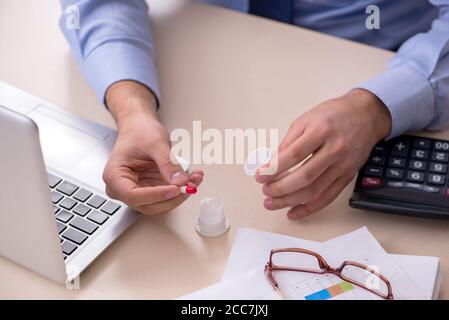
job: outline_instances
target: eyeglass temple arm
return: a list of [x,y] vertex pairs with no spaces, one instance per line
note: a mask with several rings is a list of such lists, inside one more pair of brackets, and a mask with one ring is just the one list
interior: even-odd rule
[[[281,291],[280,292],[279,286],[277,282],[272,275],[272,272],[273,270],[271,266],[271,262],[268,262],[265,267],[265,275],[268,280],[275,291],[282,300],[285,300],[285,298]],[[270,258],[271,260],[271,255]]]

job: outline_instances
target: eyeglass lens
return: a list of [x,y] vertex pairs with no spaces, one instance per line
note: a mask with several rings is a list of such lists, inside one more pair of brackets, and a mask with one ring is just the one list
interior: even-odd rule
[[340,274],[345,278],[350,280],[356,283],[360,286],[365,287],[369,289],[374,291],[383,296],[388,296],[388,287],[384,280],[374,273],[370,272],[370,271],[360,267],[352,265],[345,265]]
[[291,252],[285,251],[287,252],[277,252],[272,255],[272,262],[274,266],[281,267],[289,268],[311,270],[309,271],[319,272],[323,271],[319,264],[319,259],[315,256],[310,254],[298,252]]

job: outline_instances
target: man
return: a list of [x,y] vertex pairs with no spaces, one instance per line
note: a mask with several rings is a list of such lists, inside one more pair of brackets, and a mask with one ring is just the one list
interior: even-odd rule
[[[256,174],[256,180],[263,185],[265,207],[270,210],[289,208],[288,218],[297,219],[311,214],[331,203],[354,176],[366,160],[373,146],[380,140],[392,138],[405,132],[424,129],[439,130],[449,125],[449,0],[214,0],[204,1],[290,23],[345,38],[389,49],[399,49],[385,73],[358,86],[342,96],[322,103],[294,120],[279,148],[278,171],[273,175]],[[75,4],[80,10],[81,26],[79,30],[68,29],[61,19],[61,27],[85,75],[117,121],[119,136],[104,173],[108,196],[122,200],[145,215],[168,211],[187,199],[180,194],[177,187],[189,182],[199,185],[203,178],[203,172],[198,170],[186,177],[179,166],[170,162],[168,133],[156,117],[159,94],[147,6],[144,0],[62,0],[63,8]],[[381,12],[381,29],[370,30],[365,26],[366,8],[375,4]],[[304,165],[279,179],[279,175],[303,161],[309,154],[314,154]]]

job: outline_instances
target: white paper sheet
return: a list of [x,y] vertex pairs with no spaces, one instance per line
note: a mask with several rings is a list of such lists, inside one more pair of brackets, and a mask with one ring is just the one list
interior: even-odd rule
[[209,287],[200,290],[188,295],[181,297],[180,300],[206,300],[210,299],[217,300],[277,300],[281,298],[272,288],[266,279],[263,271],[256,269],[249,270],[250,271],[240,275],[238,277],[223,281]]
[[[272,249],[293,247],[308,249],[317,252],[322,255],[331,266],[337,267],[345,260],[351,260],[370,265],[375,265],[391,282],[395,299],[431,299],[434,292],[435,279],[438,268],[438,258],[430,257],[415,257],[411,260],[404,259],[400,256],[387,254],[371,234],[367,228],[362,228],[351,233],[320,243],[277,234],[242,228],[238,232],[221,282],[180,298],[183,299],[240,299],[247,300],[270,299],[277,299],[281,298],[271,286],[266,278],[263,270]],[[354,299],[379,299],[379,297],[361,288],[344,282],[336,276],[330,274],[320,275],[307,273],[287,272],[278,271],[275,276],[285,299],[331,299],[335,300]],[[400,265],[399,261],[420,262],[420,269],[433,274],[422,277],[412,265],[408,267],[414,277],[418,277],[417,284]],[[335,293],[328,289],[336,286],[345,288],[344,292]],[[327,296],[319,293],[325,292]]]
[[[329,240],[324,243],[314,242],[277,234],[243,228],[238,231],[222,280],[233,278],[249,270],[256,268],[262,269],[268,259],[270,251],[275,248],[296,247],[312,250],[321,254],[331,266],[337,267],[345,260],[350,260],[377,266],[380,272],[389,279],[393,287],[393,292],[396,299],[422,299],[426,298],[408,275],[402,269],[393,258],[388,255],[369,232],[367,228],[362,228],[346,235]],[[305,273],[277,272],[276,277],[286,298],[291,299],[302,299],[306,296],[318,291],[322,288],[330,287],[341,282],[338,277],[331,275],[322,275],[318,276]],[[350,292],[334,297],[336,299],[376,299],[376,296],[362,289],[354,287]]]

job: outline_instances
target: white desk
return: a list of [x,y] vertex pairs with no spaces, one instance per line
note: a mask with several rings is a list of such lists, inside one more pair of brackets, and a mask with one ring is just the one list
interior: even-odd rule
[[[153,12],[162,94],[161,118],[169,128],[192,128],[192,120],[202,120],[203,128],[279,128],[283,134],[293,119],[322,100],[341,94],[353,85],[382,71],[392,53],[289,26],[225,10],[202,5],[182,6],[172,12],[167,9],[173,1],[154,1]],[[321,241],[367,225],[387,251],[395,253],[439,256],[444,277],[440,297],[449,299],[449,221],[437,221],[349,209],[348,201],[353,185],[349,186],[331,206],[304,220],[293,222],[286,219],[285,210],[274,213],[263,210],[260,186],[244,174],[241,166],[212,166],[204,166],[206,179],[198,194],[181,207],[166,215],[141,219],[96,260],[81,276],[81,290],[68,290],[0,257],[0,298],[173,298],[211,284],[220,279],[237,227],[244,226]],[[17,0],[0,2],[0,79],[48,100],[72,112],[111,127],[115,125],[108,113],[104,110],[75,66],[57,23],[60,12],[58,0]],[[231,221],[231,231],[224,236],[214,239],[203,239],[194,232],[200,198],[215,195],[224,198],[226,213]],[[449,138],[449,130],[435,136]]]

